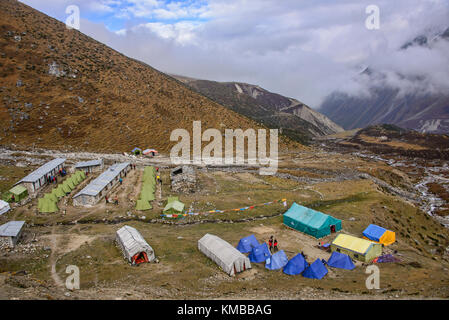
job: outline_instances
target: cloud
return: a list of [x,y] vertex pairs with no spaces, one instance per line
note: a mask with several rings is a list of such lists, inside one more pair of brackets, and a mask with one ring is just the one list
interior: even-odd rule
[[[425,90],[442,90],[447,87],[448,72],[448,47],[442,43],[436,44],[430,49],[410,48],[404,51],[398,50],[404,43],[425,32],[431,33],[448,26],[449,4],[447,0],[375,0],[380,9],[380,30],[369,30],[365,27],[366,7],[374,3],[370,0],[344,0],[333,2],[325,0],[306,1],[290,0],[255,0],[163,1],[159,0],[95,1],[55,1],[23,0],[34,7],[61,18],[53,8],[58,8],[68,3],[78,3],[82,9],[81,31],[129,56],[143,61],[165,72],[219,81],[237,81],[257,84],[271,91],[296,98],[313,107],[318,107],[327,95],[337,89],[352,94],[366,93],[369,83],[357,76],[361,68],[368,66],[386,74],[383,80],[407,90],[415,90],[419,82],[408,80],[423,75],[427,82]],[[90,3],[97,3],[108,15],[95,16]]]

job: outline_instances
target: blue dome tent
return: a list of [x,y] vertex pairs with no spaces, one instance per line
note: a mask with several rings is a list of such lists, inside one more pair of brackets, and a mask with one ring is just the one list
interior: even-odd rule
[[280,250],[272,255],[271,257],[266,260],[266,263],[265,267],[270,270],[277,270],[283,268],[288,262],[288,258],[283,250]]
[[303,273],[302,275],[307,278],[316,279],[322,279],[328,272],[327,268],[324,265],[320,259],[316,259]]
[[251,252],[248,256],[251,262],[259,263],[264,262],[271,256],[270,252],[266,243],[264,242],[251,250]]
[[308,266],[308,264],[304,257],[301,253],[298,253],[298,254],[288,261],[288,262],[285,267],[284,266],[283,272],[289,275],[297,275],[302,273]]
[[242,253],[247,253],[251,252],[252,248],[259,246],[259,243],[254,235],[250,235],[250,236],[243,238],[240,240],[237,246],[237,250],[238,250]]
[[350,257],[346,254],[335,251],[336,252],[333,252],[327,263],[330,267],[338,268],[343,269],[352,270],[356,267],[355,266]]

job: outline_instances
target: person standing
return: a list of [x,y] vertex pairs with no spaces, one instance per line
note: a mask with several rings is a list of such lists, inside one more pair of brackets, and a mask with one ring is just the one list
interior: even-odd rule
[[278,244],[277,239],[274,239],[274,251],[273,249],[274,252],[278,251]]
[[116,205],[120,204],[119,203],[118,200],[118,196],[116,195],[114,199],[115,206]]
[[273,245],[273,241],[272,237],[268,240],[270,253],[272,253]]
[[105,201],[107,205],[109,201],[108,200],[108,196],[105,196]]

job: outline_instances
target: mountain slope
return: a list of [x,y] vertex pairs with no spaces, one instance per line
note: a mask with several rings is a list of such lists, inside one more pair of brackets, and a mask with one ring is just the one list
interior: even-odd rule
[[[449,133],[449,93],[421,93],[416,90],[405,94],[401,93],[400,90],[380,81],[387,76],[382,71],[367,69],[359,75],[360,78],[364,77],[366,82],[377,83],[369,88],[370,96],[366,97],[351,96],[342,92],[334,92],[327,97],[318,110],[346,129],[365,127],[369,125],[387,123],[423,132],[438,133]],[[403,45],[399,50],[406,50],[412,47],[424,47],[430,50],[437,42],[449,40],[449,28],[444,32],[434,37],[424,36],[419,36]],[[426,78],[417,76],[409,81],[419,87],[420,83],[426,86]],[[405,78],[402,74],[397,78]]]
[[223,105],[232,110],[251,118],[272,128],[282,128],[283,133],[291,138],[304,143],[313,137],[336,133],[344,130],[325,116],[314,110],[302,103],[294,99],[270,92],[258,86],[244,83],[232,82],[219,82],[204,80],[200,80],[182,76],[174,75],[172,76],[185,83],[198,92]]
[[162,151],[168,151],[174,143],[169,140],[172,129],[183,128],[192,133],[192,121],[201,120],[203,128],[259,128],[258,124],[228,109],[193,91],[183,84],[143,63],[129,58],[83,34],[76,30],[70,30],[62,23],[19,2],[11,0],[1,0],[0,6],[0,100],[2,104],[0,111],[0,144],[5,145],[31,146],[99,151],[129,151],[136,146],[157,148]]

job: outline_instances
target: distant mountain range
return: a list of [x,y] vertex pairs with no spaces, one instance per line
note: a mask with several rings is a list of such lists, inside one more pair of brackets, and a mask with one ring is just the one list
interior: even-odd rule
[[195,79],[183,76],[175,75],[171,76],[186,84],[194,90],[208,97],[216,102],[271,128],[279,128],[283,134],[295,140],[307,144],[314,137],[337,133],[344,129],[322,114],[314,110],[297,100],[274,93],[268,91],[256,85],[237,82],[220,82]]
[[[380,85],[378,80],[386,76],[382,72],[367,67],[360,75],[376,81],[369,89],[370,97],[363,97],[353,96],[338,91],[334,92],[327,97],[318,110],[346,129],[362,128],[370,125],[386,123],[423,132],[434,133],[449,133],[449,92],[436,94],[415,92],[406,94],[401,94],[399,89],[386,85]],[[407,50],[412,47],[419,46],[431,49],[436,44],[441,41],[449,41],[449,27],[443,32],[429,36],[421,35],[404,44],[399,50]],[[427,79],[418,77],[409,80],[417,82],[421,81],[424,83]],[[419,61],[410,61],[410,63],[419,63]]]

